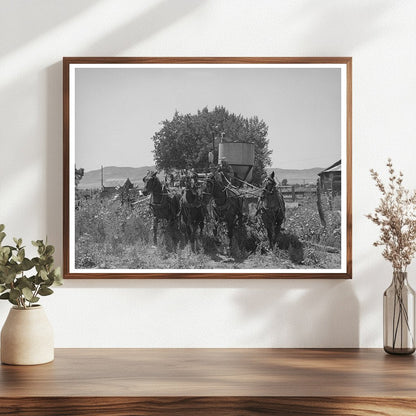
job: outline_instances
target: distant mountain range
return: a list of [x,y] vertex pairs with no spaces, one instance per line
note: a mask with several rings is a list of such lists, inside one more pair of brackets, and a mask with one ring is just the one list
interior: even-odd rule
[[[104,186],[115,186],[122,185],[128,177],[134,185],[142,184],[142,180],[148,170],[155,170],[155,166],[145,166],[136,168],[130,167],[124,167],[110,166],[104,168]],[[266,168],[267,172],[275,171],[275,174],[280,182],[281,181],[286,178],[289,184],[316,183],[317,175],[324,168],[296,169]],[[89,189],[100,188],[101,184],[101,169],[85,172],[84,176],[79,184],[79,189]]]
[[[155,170],[155,166],[145,166],[136,168],[130,167],[125,167],[109,166],[104,168],[104,186],[114,186],[123,185],[128,177],[132,183],[136,185],[142,183],[143,177],[145,177],[148,170]],[[81,189],[86,189],[101,188],[101,169],[96,170],[88,171],[84,175],[78,186]]]
[[315,168],[303,169],[297,170],[299,169],[292,169],[270,168],[266,168],[267,172],[275,171],[275,174],[280,182],[284,179],[287,179],[288,184],[306,184],[311,183],[315,184],[318,178],[318,173],[325,169],[317,167]]

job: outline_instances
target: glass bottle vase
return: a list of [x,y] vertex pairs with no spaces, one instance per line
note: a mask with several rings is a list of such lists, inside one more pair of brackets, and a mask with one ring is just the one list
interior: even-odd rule
[[394,271],[391,285],[385,291],[383,297],[384,350],[388,353],[393,354],[412,354],[415,350],[415,292],[408,283],[407,278],[407,272]]

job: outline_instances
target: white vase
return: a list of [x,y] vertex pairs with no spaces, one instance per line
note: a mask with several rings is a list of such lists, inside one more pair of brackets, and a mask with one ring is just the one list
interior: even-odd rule
[[18,365],[34,365],[47,363],[53,361],[54,357],[54,344],[53,329],[42,306],[38,305],[25,309],[19,309],[13,306],[10,310],[1,332],[1,362],[5,364]]

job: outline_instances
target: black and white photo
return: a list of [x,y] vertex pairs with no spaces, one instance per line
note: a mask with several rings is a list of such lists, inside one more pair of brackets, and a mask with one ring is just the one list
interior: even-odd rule
[[65,275],[72,278],[82,273],[94,277],[263,277],[351,277],[350,240],[351,123],[350,58],[329,59],[321,61],[270,59],[266,62],[225,59],[171,61],[141,58],[125,61],[119,58],[98,61],[93,58],[65,58],[66,81],[65,108],[66,189],[64,221],[67,227],[65,247],[67,251]]

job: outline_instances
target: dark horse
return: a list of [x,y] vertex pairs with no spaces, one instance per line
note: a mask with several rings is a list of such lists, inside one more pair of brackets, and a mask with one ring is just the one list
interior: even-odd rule
[[282,224],[285,218],[285,204],[283,196],[277,186],[274,176],[274,171],[266,178],[263,190],[258,202],[258,206],[257,213],[260,213],[262,220],[267,232],[270,249],[272,249],[276,243],[279,233],[280,233]]
[[196,250],[196,233],[199,226],[201,236],[202,235],[204,224],[204,208],[198,192],[197,184],[193,178],[187,177],[185,183],[185,187],[180,200],[180,214],[181,222],[185,229],[187,238],[191,243],[192,249]]
[[166,220],[173,233],[179,211],[179,196],[175,194],[171,194],[161,183],[157,176],[157,173],[150,171],[143,179],[145,186],[143,193],[145,195],[151,195],[150,204],[154,217],[153,222],[153,243],[157,245],[157,232],[159,220]]
[[229,240],[230,250],[232,246],[232,240],[234,233],[234,229],[237,224],[242,227],[243,214],[242,216],[243,201],[242,197],[237,193],[224,175],[220,172],[214,172],[209,175],[206,180],[202,191],[204,204],[208,205],[209,201],[213,198],[213,214],[216,224],[214,230],[214,235],[217,236],[217,226],[219,222],[224,222],[227,227],[227,232]]

